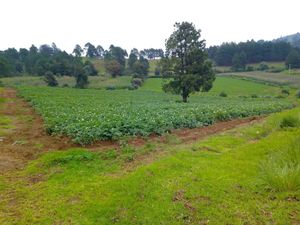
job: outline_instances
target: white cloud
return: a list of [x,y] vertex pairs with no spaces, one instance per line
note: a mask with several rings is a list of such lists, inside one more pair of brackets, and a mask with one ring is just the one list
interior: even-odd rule
[[275,0],[271,1],[265,0],[187,0],[183,1],[177,0],[170,1],[158,0],[147,1],[143,0],[111,0],[107,1],[99,0],[72,1],[66,0],[7,0],[1,2],[1,11],[0,18],[1,24],[0,49],[5,49],[9,47],[28,47],[32,44],[38,45],[55,42],[57,46],[70,52],[77,43],[83,45],[88,41],[96,45],[101,44],[104,48],[108,48],[110,44],[118,45],[129,50],[134,47],[141,49],[150,47],[163,48],[165,39],[170,35],[173,29],[173,24],[177,21],[189,21],[194,23],[196,27],[202,30],[202,37],[206,40],[208,45],[220,44],[227,41],[244,41],[250,39],[272,39],[284,35],[295,33],[299,31],[298,16],[299,3],[295,0]]

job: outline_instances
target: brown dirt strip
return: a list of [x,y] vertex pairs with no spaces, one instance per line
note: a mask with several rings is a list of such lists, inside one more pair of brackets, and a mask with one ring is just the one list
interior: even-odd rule
[[[50,136],[45,132],[43,120],[39,114],[24,100],[16,96],[16,90],[12,89],[6,89],[0,93],[0,97],[7,99],[5,100],[4,107],[0,109],[0,114],[9,117],[13,122],[14,128],[8,130],[0,142],[0,173],[23,168],[29,161],[37,158],[43,153],[55,150],[65,150],[72,147],[80,147],[79,145],[72,143],[69,137],[59,136]],[[217,123],[213,125],[206,127],[190,129],[181,129],[172,131],[172,135],[174,135],[181,140],[180,143],[187,143],[202,139],[208,136],[254,122],[263,119],[260,117],[250,117],[252,118],[239,119]],[[101,141],[84,147],[94,151],[98,151],[106,149],[119,148],[118,142],[108,141]],[[143,146],[147,141],[143,138],[140,137],[136,138],[132,138],[128,143],[136,147]],[[153,136],[146,139],[156,142],[166,143],[166,136]]]

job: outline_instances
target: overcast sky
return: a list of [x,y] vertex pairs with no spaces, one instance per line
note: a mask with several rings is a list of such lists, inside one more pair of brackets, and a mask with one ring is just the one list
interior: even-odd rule
[[0,9],[1,32],[0,37],[0,51],[12,47],[28,47],[32,44],[38,45],[55,43],[60,48],[71,52],[76,43],[83,46],[87,41],[95,45],[101,45],[106,49],[111,44],[125,48],[129,50],[134,47],[139,49],[148,48],[164,48],[165,39],[173,32],[173,23],[184,21],[193,22],[197,28],[202,30],[202,37],[206,40],[207,46],[220,44],[231,41],[237,42],[252,39],[257,40],[262,39],[269,40],[286,35],[300,32],[299,14],[300,8],[300,0],[148,0],[48,0],[1,0]]

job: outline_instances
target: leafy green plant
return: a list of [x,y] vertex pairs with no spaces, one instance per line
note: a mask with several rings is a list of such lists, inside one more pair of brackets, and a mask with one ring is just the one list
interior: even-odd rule
[[283,89],[282,88],[281,93],[285,95],[289,95],[290,93],[291,92],[287,89]]
[[84,145],[91,143],[98,140],[118,140],[124,137],[135,136],[147,136],[154,133],[158,134],[162,134],[173,129],[200,127],[212,124],[217,120],[226,120],[257,115],[270,113],[293,107],[293,105],[285,100],[275,99],[229,98],[221,98],[217,96],[192,96],[189,103],[184,105],[175,101],[179,98],[175,96],[158,92],[118,90],[112,92],[103,90],[59,88],[37,87],[20,87],[18,93],[31,103],[44,119],[46,129],[49,134],[61,134],[69,136],[77,143]]
[[227,93],[223,91],[218,95],[221,97],[227,97]]

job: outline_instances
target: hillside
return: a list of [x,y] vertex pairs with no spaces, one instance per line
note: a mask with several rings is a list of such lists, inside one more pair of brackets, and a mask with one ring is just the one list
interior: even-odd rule
[[282,37],[281,36],[280,38],[273,40],[277,42],[278,41],[285,41],[289,43],[293,46],[299,48],[300,48],[300,34],[299,32],[291,35],[289,35]]

